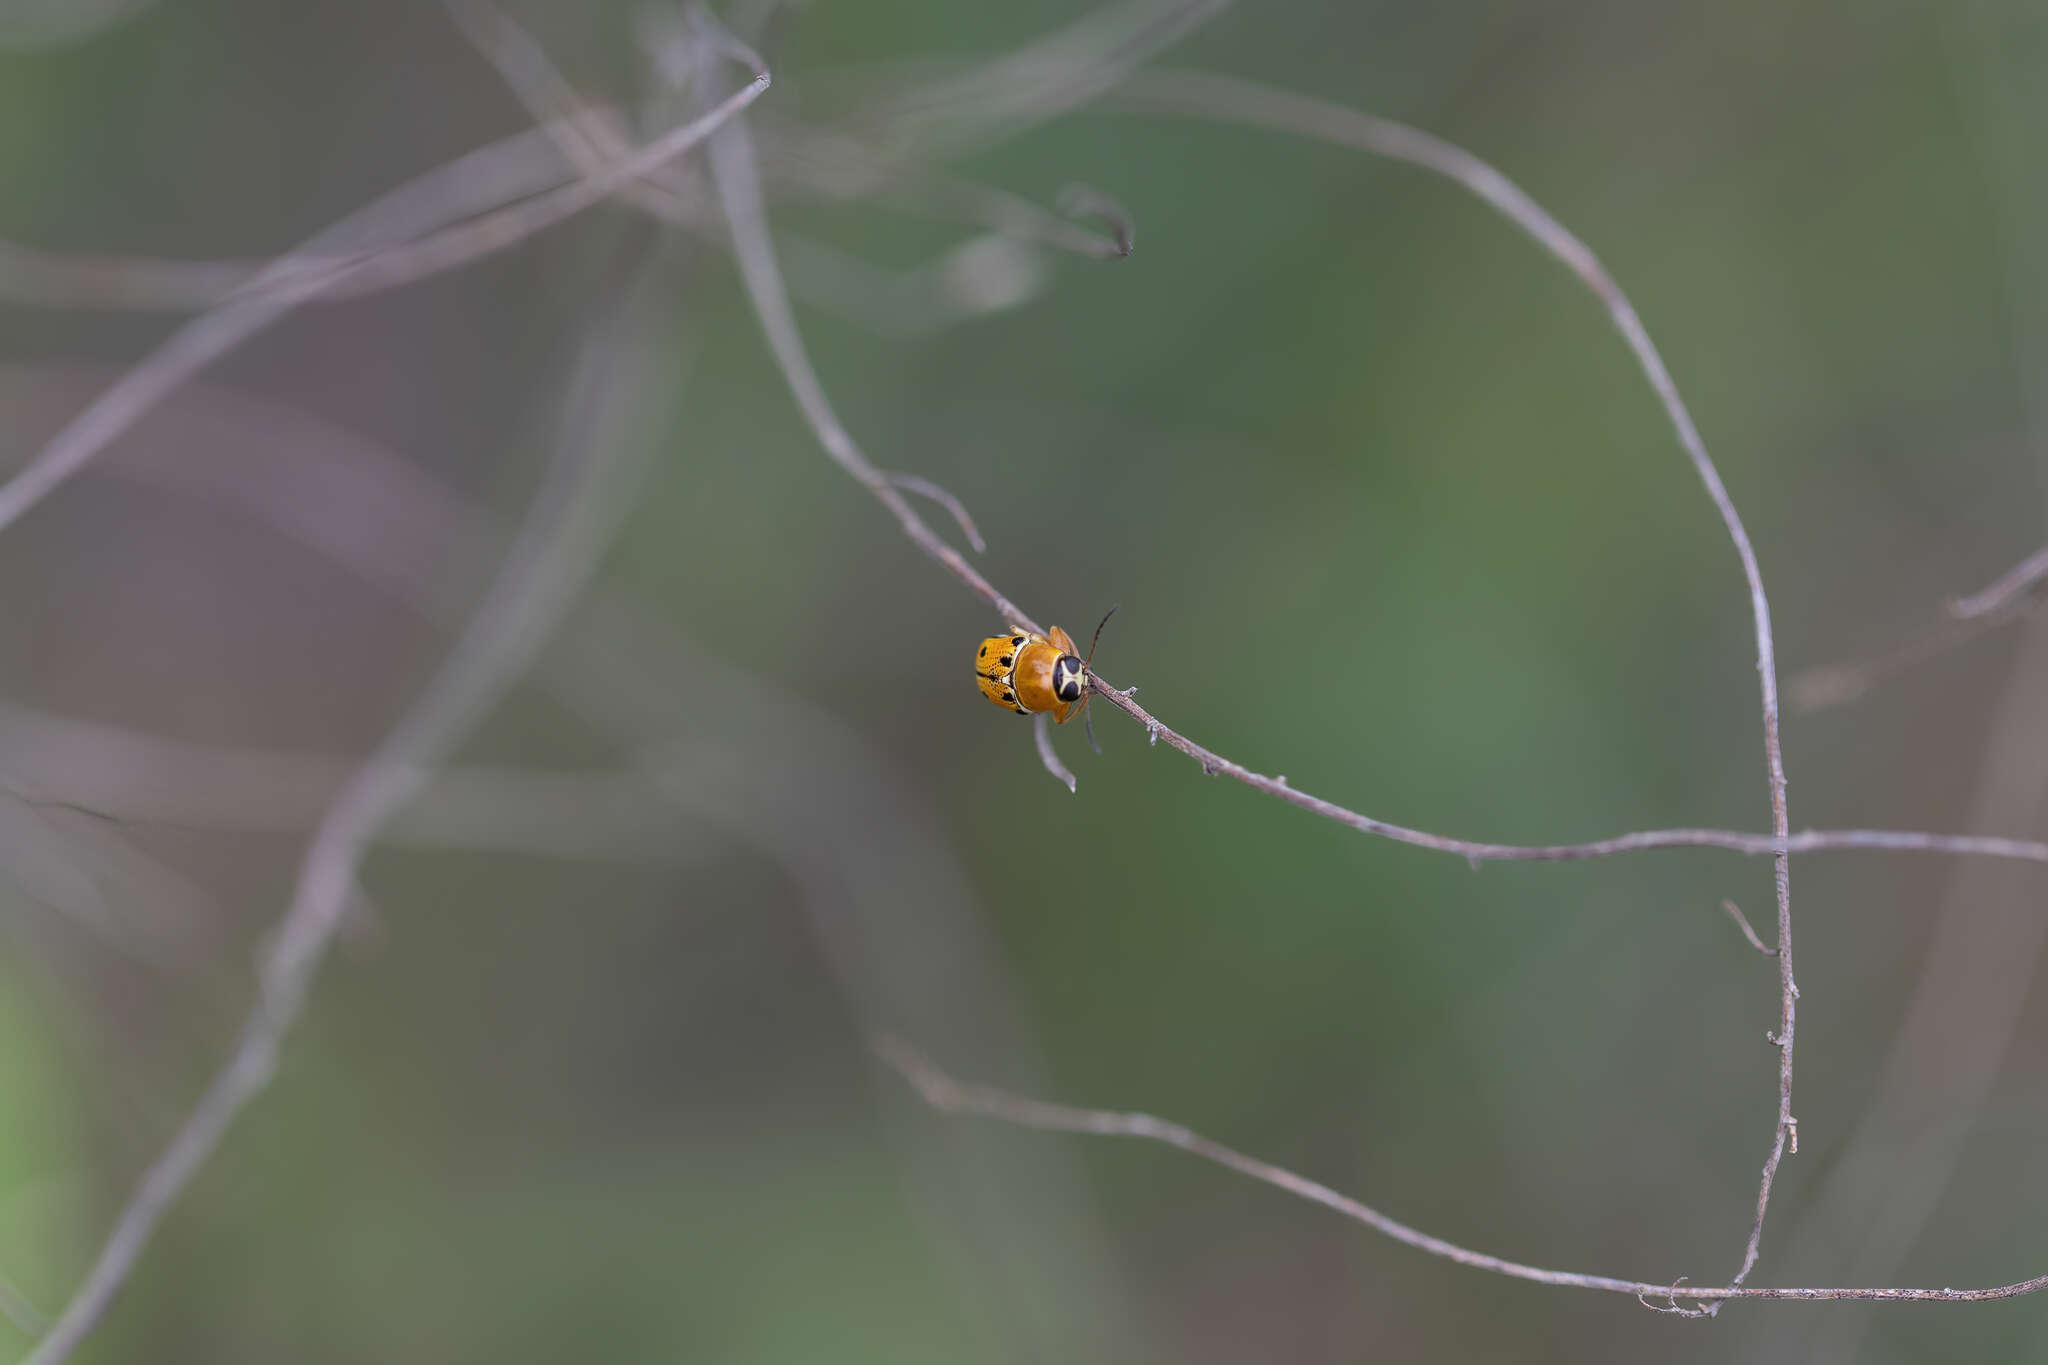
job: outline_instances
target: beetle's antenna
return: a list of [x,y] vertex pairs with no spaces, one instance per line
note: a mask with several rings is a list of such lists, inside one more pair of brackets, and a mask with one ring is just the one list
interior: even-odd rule
[[[1082,702],[1082,711],[1087,739],[1091,748],[1097,755],[1101,755],[1102,751],[1094,736],[1092,724],[1092,716],[1087,708],[1093,694],[1091,682]],[[1120,607],[1119,603],[1113,605],[1099,622],[1091,642],[1089,653],[1084,663],[1084,673],[1087,672],[1104,626]]]
[[1089,656],[1085,662],[1092,665],[1092,657],[1104,626],[1120,607],[1120,603],[1111,606],[1099,623],[1091,644]]

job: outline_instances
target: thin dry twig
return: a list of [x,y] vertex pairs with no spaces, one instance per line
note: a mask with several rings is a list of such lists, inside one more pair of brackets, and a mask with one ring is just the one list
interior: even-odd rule
[[46,1329],[47,1319],[10,1280],[0,1276],[0,1314],[4,1314],[19,1330],[32,1337],[40,1335]]
[[[468,264],[505,249],[597,203],[655,167],[685,153],[765,91],[770,77],[763,72],[707,113],[657,137],[636,152],[583,179],[401,244],[355,255],[347,265],[311,264],[300,253],[283,257],[246,290],[216,310],[193,320],[130,370],[47,443],[33,460],[0,488],[0,531],[6,528],[120,436],[160,400],[231,349],[309,300],[395,287]],[[311,247],[356,230],[385,200],[317,237]],[[446,179],[466,163],[467,157],[442,171]]]
[[1092,690],[1146,727],[1153,743],[1163,741],[1196,761],[1208,775],[1226,776],[1296,807],[1364,833],[1476,862],[1540,862],[1579,861],[1663,848],[1704,847],[1762,856],[1848,850],[1941,853],[2048,863],[2048,843],[1983,836],[1958,836],[1894,830],[1810,830],[1783,836],[1707,828],[1679,828],[1635,831],[1605,839],[1572,844],[1526,845],[1473,841],[1430,833],[1368,816],[1315,796],[1278,777],[1252,771],[1191,740],[1160,721],[1131,697],[1090,671]]
[[2048,578],[2048,548],[2044,548],[2029,557],[1979,592],[1952,601],[1949,605],[1950,614],[1965,620],[1993,615],[2014,604],[2018,598]]
[[268,260],[184,260],[57,253],[11,242],[0,242],[0,296],[13,303],[57,309],[152,310],[177,311],[209,307],[247,284],[272,263]]
[[426,785],[433,768],[521,674],[593,569],[634,471],[620,460],[636,446],[620,438],[620,338],[608,328],[586,348],[565,409],[563,432],[549,474],[500,571],[437,674],[329,806],[305,854],[291,902],[260,963],[258,995],[232,1053],[166,1148],[146,1171],[86,1277],[25,1365],[58,1365],[94,1328],[125,1282],[163,1214],[218,1145],[240,1110],[273,1078],[280,1048],[304,1007],[317,971],[354,903],[357,868],[384,825]]
[[1077,781],[1073,773],[1065,766],[1052,742],[1050,731],[1050,719],[1048,714],[1041,712],[1034,717],[1034,742],[1039,757],[1046,770],[1058,781],[1062,782],[1070,792],[1077,792]]
[[986,553],[987,546],[974,521],[958,498],[939,484],[921,476],[892,472],[887,475],[897,486],[938,503],[952,515],[965,537],[977,553]]
[[1705,1286],[1686,1285],[1683,1278],[1667,1285],[1543,1268],[1475,1251],[1423,1232],[1316,1181],[1235,1150],[1176,1123],[1144,1113],[1079,1108],[1029,1099],[989,1086],[964,1084],[945,1074],[902,1038],[885,1034],[873,1040],[873,1050],[915,1089],[924,1102],[941,1112],[979,1116],[1040,1130],[1157,1141],[1324,1207],[1419,1251],[1475,1269],[1533,1283],[1662,1299],[1676,1308],[1681,1300],[1700,1306],[1687,1315],[1708,1316],[1716,1305],[1730,1299],[1819,1301],[1838,1300],[1968,1303],[2020,1297],[2048,1289],[2048,1275],[2001,1286],[1980,1289]]
[[[1773,831],[1782,840],[1789,830],[1774,641],[1768,601],[1751,539],[1666,365],[1629,299],[1592,251],[1501,172],[1465,150],[1413,128],[1294,93],[1226,77],[1190,72],[1139,72],[1119,91],[1118,102],[1137,108],[1217,120],[1311,137],[1416,165],[1453,181],[1492,207],[1566,267],[1600,300],[1656,395],[1679,442],[1718,513],[1739,559],[1748,590],[1754,627],[1764,748]],[[1780,988],[1779,1103],[1773,1139],[1760,1178],[1755,1219],[1733,1284],[1740,1284],[1756,1263],[1769,1200],[1790,1129],[1798,991],[1793,970],[1789,854],[1775,853]]]
[[1731,899],[1724,899],[1721,904],[1722,908],[1733,921],[1746,941],[1761,954],[1768,957],[1775,957],[1778,951],[1762,941],[1736,902]]
[[[1821,1290],[1745,1292],[1741,1286],[1756,1263],[1776,1173],[1798,1130],[1791,1107],[1797,988],[1792,966],[1789,855],[1828,847],[1940,850],[2048,861],[2048,846],[2028,842],[1875,830],[1789,833],[1775,658],[1768,604],[1752,543],[1667,369],[1627,298],[1591,252],[1505,177],[1470,154],[1421,132],[1293,95],[1223,78],[1141,75],[1134,80],[1145,107],[1228,119],[1315,136],[1406,160],[1449,177],[1491,205],[1566,265],[1599,297],[1649,380],[1737,551],[1751,600],[1758,659],[1760,703],[1773,831],[1769,836],[1700,829],[1644,831],[1579,845],[1513,846],[1448,839],[1361,816],[1235,764],[1165,727],[1123,692],[1091,674],[1095,690],[1214,775],[1222,774],[1352,828],[1477,860],[1567,860],[1655,847],[1714,846],[1773,856],[1778,910],[1779,1027],[1771,1036],[1780,1053],[1776,1123],[1758,1185],[1755,1212],[1738,1271],[1723,1289],[1678,1291],[1618,1282],[1604,1286],[1697,1299],[1707,1315],[1730,1297],[1819,1298],[1946,1297],[1947,1291]],[[767,339],[804,414],[826,452],[891,510],[908,537],[1008,619],[1036,628],[1033,621],[937,538],[861,451],[832,409],[803,346],[773,252],[762,203],[756,159],[744,121],[735,121],[712,138],[711,161],[745,282]],[[1988,1299],[2033,1291],[2046,1280],[1975,1293]],[[1523,1267],[1525,1278],[1577,1284]],[[1403,1228],[1408,1239],[1436,1240]]]
[[[186,743],[126,728],[0,702],[0,790],[38,807],[65,808],[104,820],[158,827],[300,834],[315,826],[357,764],[340,756]],[[644,775],[631,770],[552,771],[494,766],[449,766],[434,773],[431,783],[381,832],[386,843],[416,847],[514,851],[554,857],[687,860],[701,853],[678,835],[672,817],[649,802],[654,793]]]
[[[989,604],[1007,622],[1018,622],[1038,630],[1033,619],[1005,596],[925,523],[899,490],[894,478],[871,462],[837,416],[810,361],[791,308],[766,221],[758,165],[749,130],[743,120],[734,119],[710,139],[709,154],[715,185],[732,233],[734,254],[753,306],[775,358],[803,414],[826,453],[894,514],[905,536]],[[716,31],[710,18],[699,9],[692,13],[707,36]],[[699,43],[700,61],[715,52],[714,42]]]
[[[1229,777],[1304,810],[1368,834],[1476,861],[1575,861],[1659,848],[1712,847],[1753,855],[1776,856],[1834,850],[1924,852],[2048,862],[2048,843],[1988,836],[1963,836],[1892,830],[1811,830],[1798,833],[1760,834],[1708,828],[1683,828],[1637,831],[1601,840],[1559,845],[1516,845],[1446,837],[1363,815],[1232,762],[1176,732],[1098,674],[1090,673],[1093,689],[1145,726],[1154,744],[1162,739],[1201,764],[1205,772]],[[711,139],[711,163],[733,230],[735,254],[764,333],[802,412],[823,449],[893,513],[907,537],[1003,617],[1038,631],[1038,623],[940,539],[896,490],[893,478],[869,460],[835,413],[804,347],[769,237],[749,132],[744,120],[736,120]]]
[[1920,632],[1887,650],[1865,658],[1811,667],[1789,678],[1786,691],[1795,710],[1808,713],[1856,701],[1873,686],[1895,674],[1960,647],[1989,632],[2041,610],[2042,602],[2020,591],[1994,600],[1981,610],[1972,609],[1966,616],[1951,603],[1952,619]]
[[1101,7],[1027,45],[948,77],[890,97],[876,114],[897,141],[955,154],[974,149],[997,132],[1006,137],[1090,102],[1116,86],[1147,61],[1220,14],[1230,0],[1134,0],[1122,5]]

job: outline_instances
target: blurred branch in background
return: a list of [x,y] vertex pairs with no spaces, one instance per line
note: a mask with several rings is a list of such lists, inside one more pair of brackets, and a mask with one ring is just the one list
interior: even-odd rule
[[[14,791],[26,804],[69,808],[93,820],[250,833],[302,833],[313,828],[358,764],[338,756],[193,745],[119,727],[0,703],[0,767]],[[480,766],[440,768],[383,830],[379,841],[422,848],[519,851],[554,857],[694,861],[702,852],[681,841],[644,774],[635,771],[559,772]]]
[[2048,549],[2043,549],[2026,559],[1979,592],[1954,600],[1950,605],[1951,613],[1959,619],[1968,620],[2001,616],[2021,598],[2048,578]]
[[605,321],[583,347],[566,399],[556,454],[527,521],[490,589],[446,660],[411,707],[335,796],[312,836],[292,898],[260,965],[258,994],[234,1051],[162,1154],[146,1171],[85,1279],[28,1359],[31,1365],[54,1365],[70,1356],[116,1296],[163,1214],[214,1150],[243,1106],[270,1082],[283,1042],[301,1013],[319,967],[354,900],[357,866],[386,823],[427,785],[431,771],[518,678],[590,575],[651,449],[626,435],[625,412],[645,378],[623,372],[645,358],[619,317]]
[[[517,772],[510,790],[469,796],[467,788],[506,769],[444,768],[386,830],[387,841],[499,840],[581,790],[597,802],[538,840],[533,851],[557,850],[580,835],[619,856],[676,858],[713,845],[755,850],[788,871],[838,986],[865,1027],[897,1027],[946,1038],[979,1065],[1038,1075],[1036,1049],[971,880],[905,773],[831,713],[678,638],[661,620],[600,592],[579,602],[535,665],[535,680],[616,747],[614,776]],[[116,448],[100,473],[210,503],[274,531],[432,621],[456,628],[470,609],[472,575],[448,567],[494,565],[506,552],[507,535],[475,507],[417,466],[352,431],[247,394],[200,386],[180,394],[153,421],[150,449]],[[967,1294],[968,1267],[1000,1267],[1007,1292],[993,1305],[1006,1333],[1051,1350],[1063,1336],[1043,1314],[1046,1303],[1137,1349],[1123,1277],[1072,1157],[1040,1144],[995,1156],[965,1133],[897,1122],[908,1193]],[[49,735],[8,735],[33,775],[66,754],[112,765],[88,794],[112,811],[245,817],[253,794],[220,790],[231,779],[249,779],[289,815],[303,815],[307,791],[292,797],[281,784],[320,776],[287,755],[222,754],[61,721]],[[0,401],[67,402],[79,378],[39,371],[0,374]],[[161,784],[199,778],[189,806]]]
[[466,265],[503,250],[598,203],[654,167],[683,154],[768,88],[764,71],[713,110],[660,136],[599,174],[391,246],[362,252],[337,265],[316,259],[375,230],[390,218],[411,216],[422,199],[445,213],[445,199],[474,180],[480,163],[494,163],[524,145],[512,140],[480,151],[414,181],[333,226],[268,269],[242,293],[182,329],[124,375],[0,488],[0,530],[4,530],[172,391],[233,348],[311,299],[399,286]]

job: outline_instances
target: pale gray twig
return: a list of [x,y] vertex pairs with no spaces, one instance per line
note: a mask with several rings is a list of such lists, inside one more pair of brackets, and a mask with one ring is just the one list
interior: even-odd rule
[[1477,862],[1535,862],[1578,861],[1662,848],[1705,847],[1763,856],[1849,850],[1936,853],[2048,863],[2048,843],[1991,836],[1944,835],[1915,831],[1861,829],[1804,831],[1783,836],[1707,828],[1678,828],[1635,831],[1604,839],[1571,844],[1529,845],[1483,842],[1440,835],[1367,816],[1310,794],[1277,777],[1254,772],[1181,735],[1153,716],[1125,691],[1120,691],[1091,671],[1092,691],[1145,726],[1155,743],[1162,741],[1198,762],[1206,774],[1226,776],[1296,807],[1364,833]]
[[1736,902],[1731,899],[1724,899],[1721,904],[1724,911],[1731,918],[1746,941],[1761,954],[1770,957],[1777,956],[1777,950],[1763,943]]
[[1949,608],[1951,614],[1960,619],[1973,619],[1998,613],[2034,587],[2048,578],[2048,548],[2043,548],[2027,558],[1979,592],[1951,601]]
[[1055,779],[1063,783],[1070,792],[1077,792],[1077,781],[1073,773],[1065,766],[1051,740],[1049,713],[1040,712],[1033,718],[1034,741],[1039,758],[1046,769]]
[[1881,653],[1860,659],[1810,667],[1787,679],[1787,692],[1792,706],[1798,712],[1809,713],[1853,702],[1883,679],[1957,647],[1990,628],[2004,623],[2007,618],[2002,612],[1967,620],[1949,622],[1913,637]]
[[[770,80],[765,70],[714,109],[658,137],[632,155],[607,164],[602,171],[537,196],[395,246],[359,254],[348,265],[309,264],[298,254],[288,255],[221,308],[193,320],[122,377],[57,434],[26,467],[0,487],[0,531],[4,529],[94,457],[165,396],[217,358],[310,299],[394,287],[467,264],[510,247],[600,201],[658,165],[683,154],[760,95]],[[360,219],[376,210],[375,205],[316,238],[316,244],[344,230],[360,230]]]
[[[1771,855],[1775,863],[1780,1001],[1777,1115],[1739,1268],[1725,1288],[1676,1290],[1634,1284],[1602,1286],[1695,1299],[1710,1313],[1727,1297],[1995,1299],[2034,1291],[2048,1279],[1983,1291],[1808,1290],[1744,1291],[1743,1283],[1757,1262],[1775,1177],[1798,1129],[1791,1107],[1798,988],[1791,964],[1790,854],[1827,847],[1935,849],[2042,860],[2048,848],[2026,841],[1963,839],[1896,831],[1789,832],[1774,643],[1760,569],[1745,527],[1659,354],[1628,299],[1592,253],[1500,173],[1462,150],[1423,133],[1288,93],[1210,76],[1138,76],[1133,99],[1148,107],[1226,119],[1315,136],[1399,158],[1446,175],[1498,210],[1569,267],[1599,297],[1642,368],[1736,549],[1750,596],[1759,671],[1759,694],[1773,830],[1767,837],[1706,830],[1643,831],[1589,844],[1529,847],[1452,840],[1366,818],[1227,761],[1160,724],[1128,696],[1096,678],[1095,690],[1204,766],[1353,828],[1476,859],[1548,860],[1604,856],[1637,848],[1705,845]],[[744,123],[735,122],[712,139],[712,163],[750,295],[787,380],[825,450],[894,512],[905,533],[1007,619],[1033,626],[1032,620],[936,538],[860,451],[833,413],[801,344],[767,232],[755,162]],[[1523,1277],[1577,1283],[1533,1270]]]
[[[1280,89],[1205,72],[1134,72],[1117,92],[1117,102],[1128,107],[1224,121],[1319,139],[1413,164],[1452,180],[1495,209],[1570,270],[1600,300],[1652,388],[1733,544],[1747,584],[1755,635],[1764,749],[1774,836],[1784,840],[1789,831],[1774,642],[1767,596],[1750,537],[1662,358],[1629,299],[1592,251],[1501,172],[1459,147],[1413,128]],[[1775,854],[1780,984],[1779,1105],[1773,1140],[1760,1178],[1756,1215],[1734,1284],[1740,1284],[1757,1260],[1766,1210],[1789,1133],[1798,991],[1793,970],[1788,854]]]
[[892,472],[887,476],[897,486],[938,503],[952,515],[967,540],[977,553],[986,553],[987,546],[974,521],[957,497],[936,483],[921,476]]
[[634,444],[620,439],[620,338],[607,332],[585,350],[569,396],[556,457],[524,527],[506,555],[503,567],[437,674],[329,806],[305,854],[290,904],[260,963],[258,995],[234,1050],[169,1144],[144,1174],[83,1282],[25,1365],[57,1365],[91,1332],[126,1280],[162,1215],[217,1146],[239,1111],[271,1080],[282,1044],[302,1009],[314,977],[354,901],[357,866],[387,821],[424,788],[432,769],[523,672],[559,616],[582,588],[602,548],[632,469],[619,460]]
[[34,1307],[20,1290],[4,1277],[0,1277],[0,1312],[22,1332],[32,1337],[40,1335],[46,1328],[47,1318]]
[[[1036,627],[1031,618],[990,584],[962,555],[931,530],[903,496],[890,474],[874,466],[840,421],[813,368],[792,311],[767,225],[756,157],[745,121],[733,120],[710,139],[709,154],[718,195],[732,232],[734,254],[754,309],[777,362],[805,418],[827,453],[890,510],[910,540],[987,602],[1003,619]],[[698,24],[711,34],[713,21],[698,10]],[[708,54],[714,46],[708,41],[699,46]]]
[[[58,807],[117,822],[255,833],[299,833],[314,827],[356,765],[337,756],[186,743],[130,729],[0,702],[0,788],[39,808]],[[628,858],[668,862],[697,856],[656,802],[644,775],[626,769],[592,772],[465,766],[443,768],[382,833],[383,841],[412,847],[510,851],[566,858]]]
[[1321,1183],[1237,1151],[1180,1125],[1145,1113],[1078,1108],[1030,1099],[989,1086],[964,1084],[947,1075],[903,1039],[886,1034],[873,1040],[874,1051],[912,1086],[928,1105],[943,1112],[981,1116],[1035,1129],[1160,1142],[1322,1206],[1414,1249],[1478,1270],[1534,1283],[1664,1299],[1675,1307],[1681,1299],[1710,1310],[1724,1300],[1842,1300],[1968,1303],[2020,1297],[2048,1289],[2048,1276],[1982,1289],[1694,1286],[1683,1283],[1660,1284],[1543,1268],[1471,1250],[1418,1230]]
[[269,260],[183,260],[56,253],[12,242],[0,242],[0,297],[9,302],[56,309],[154,310],[183,311],[210,307],[261,274]]
[[[1206,772],[1228,776],[1303,809],[1366,833],[1478,861],[1574,861],[1648,849],[1695,846],[1774,856],[1842,849],[1931,852],[2048,862],[2048,843],[1983,836],[1949,836],[1915,831],[1851,830],[1763,834],[1700,828],[1648,830],[1577,844],[1520,845],[1474,841],[1441,836],[1359,814],[1232,762],[1172,730],[1099,675],[1091,674],[1093,689],[1145,726],[1150,734],[1197,760]],[[732,221],[736,256],[769,345],[821,447],[893,513],[907,536],[1008,621],[1040,629],[1033,619],[941,540],[896,491],[891,476],[872,464],[836,415],[803,346],[769,237],[748,130],[743,120],[736,120],[712,138],[710,157],[722,200]]]
[[890,98],[874,113],[897,141],[955,154],[973,149],[996,136],[1011,136],[1089,102],[1117,86],[1145,62],[1221,13],[1229,0],[1131,0],[1126,4],[1096,8],[1072,23],[993,60]]

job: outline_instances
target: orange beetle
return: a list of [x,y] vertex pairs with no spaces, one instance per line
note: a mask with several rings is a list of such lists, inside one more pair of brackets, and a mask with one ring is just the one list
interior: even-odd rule
[[[1083,659],[1070,636],[1061,628],[1053,626],[1047,636],[1014,624],[1007,635],[986,638],[977,649],[975,668],[978,687],[991,703],[1023,715],[1050,711],[1056,723],[1063,724],[1086,708],[1094,644],[1087,659]],[[1114,613],[1115,607],[1103,619],[1103,625]],[[1102,625],[1095,631],[1098,642]]]

